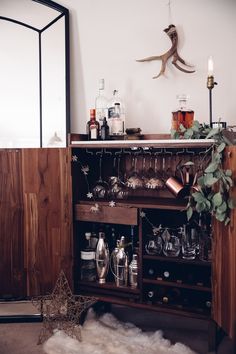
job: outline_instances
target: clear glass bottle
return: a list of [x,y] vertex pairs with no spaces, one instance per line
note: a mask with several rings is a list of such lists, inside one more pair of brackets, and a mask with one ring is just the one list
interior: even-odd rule
[[125,110],[123,101],[118,94],[118,90],[113,90],[113,95],[108,105],[108,124],[110,128],[110,133],[113,135],[124,135],[125,129]]
[[104,117],[108,118],[108,111],[107,104],[108,106],[108,101],[105,95],[105,81],[104,79],[100,79],[99,82],[99,92],[95,100],[95,104],[96,118],[100,125],[100,127],[102,126]]
[[194,111],[188,108],[187,109],[187,104],[188,96],[184,94],[180,95],[176,95],[179,102],[179,106],[177,110],[172,112],[172,129],[178,131],[176,132],[181,132],[180,127],[180,125],[184,125],[182,126],[187,129],[191,127],[193,125],[194,115]]
[[87,122],[86,131],[88,138],[88,140],[98,140],[99,136],[99,124],[95,117],[95,109],[90,109],[90,120]]

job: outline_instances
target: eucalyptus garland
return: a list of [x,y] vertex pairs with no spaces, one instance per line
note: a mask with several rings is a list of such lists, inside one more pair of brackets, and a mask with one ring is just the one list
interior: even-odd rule
[[[192,127],[187,129],[182,124],[179,131],[171,130],[171,136],[176,139],[180,138],[191,139],[210,139],[214,139],[214,142],[210,148],[210,156],[211,156],[209,164],[203,169],[197,180],[197,191],[192,189],[189,196],[189,200],[187,206],[187,218],[190,220],[195,209],[199,214],[208,212],[215,217],[218,221],[223,222],[226,226],[230,221],[230,210],[235,207],[235,201],[230,196],[230,191],[233,186],[232,171],[229,169],[224,169],[222,165],[225,147],[230,144],[227,138],[223,134],[223,130],[220,126],[216,128],[212,128],[208,125],[199,123],[198,121],[194,121]],[[209,154],[209,151],[205,152]]]

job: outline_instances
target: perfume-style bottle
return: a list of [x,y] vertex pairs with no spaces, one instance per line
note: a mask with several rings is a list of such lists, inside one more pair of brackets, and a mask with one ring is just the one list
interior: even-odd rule
[[188,108],[187,107],[187,102],[188,96],[184,94],[180,95],[176,95],[179,102],[179,106],[177,110],[172,112],[172,129],[178,131],[176,132],[181,132],[181,125],[186,129],[190,128],[193,124],[194,116],[194,111]]

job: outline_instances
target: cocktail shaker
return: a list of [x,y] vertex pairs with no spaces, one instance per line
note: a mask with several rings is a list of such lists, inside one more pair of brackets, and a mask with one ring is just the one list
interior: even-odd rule
[[108,272],[109,264],[109,250],[107,245],[105,241],[105,233],[103,232],[99,232],[99,239],[97,244],[95,256],[96,262],[96,268],[99,281],[100,284],[102,284],[106,282],[106,277]]

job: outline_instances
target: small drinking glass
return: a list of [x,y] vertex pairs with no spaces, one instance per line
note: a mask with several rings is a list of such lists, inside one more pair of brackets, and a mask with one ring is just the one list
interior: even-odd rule
[[183,226],[181,229],[181,233],[182,237],[181,236],[182,253],[182,257],[183,259],[192,260],[196,258],[197,253],[199,249],[199,237],[197,229],[188,224]]
[[156,235],[152,234],[154,235],[148,235],[149,239],[147,242],[145,246],[145,250],[148,255],[160,255],[162,251],[163,247],[163,243],[162,239],[160,235]]
[[162,234],[162,238],[164,241],[163,252],[165,256],[170,257],[178,257],[181,249],[181,244],[177,229],[170,230],[170,231],[166,228]]

